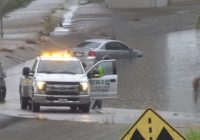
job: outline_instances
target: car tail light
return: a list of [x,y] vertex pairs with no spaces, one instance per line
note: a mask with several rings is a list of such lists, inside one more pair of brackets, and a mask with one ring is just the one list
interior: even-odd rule
[[89,51],[88,56],[96,57],[96,52],[94,51]]

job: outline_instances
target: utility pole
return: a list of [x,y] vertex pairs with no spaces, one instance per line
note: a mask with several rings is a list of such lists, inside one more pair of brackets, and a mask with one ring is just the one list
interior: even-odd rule
[[8,3],[8,1],[4,1],[0,0],[1,1],[0,10],[0,35],[2,39],[4,37],[3,26],[3,17],[5,9],[5,7]]
[[1,28],[0,26],[1,30],[1,38],[5,37],[4,36],[3,29],[3,17],[1,13],[0,16],[0,20]]

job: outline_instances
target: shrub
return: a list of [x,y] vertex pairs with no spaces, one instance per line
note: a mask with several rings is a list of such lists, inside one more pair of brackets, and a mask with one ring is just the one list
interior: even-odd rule
[[57,26],[57,22],[55,18],[52,14],[50,14],[44,18],[43,17],[44,22],[43,20],[44,32],[47,36],[48,35],[52,32],[50,31],[53,31],[55,27],[56,24]]
[[34,0],[10,0],[5,4],[5,6],[1,8],[3,9],[1,9],[4,14],[10,11],[19,7],[24,6],[28,4],[32,1]]
[[197,29],[200,29],[200,14],[197,19],[196,26]]
[[0,52],[8,52],[12,53],[14,51],[12,49],[4,48],[0,48]]

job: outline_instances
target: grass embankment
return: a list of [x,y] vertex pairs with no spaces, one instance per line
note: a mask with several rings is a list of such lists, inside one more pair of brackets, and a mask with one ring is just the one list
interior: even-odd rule
[[186,135],[186,140],[200,140],[200,130],[190,130]]
[[0,9],[2,12],[2,14],[4,14],[20,7],[24,6],[28,4],[32,1],[34,0],[4,0],[0,2],[0,6],[1,4]]

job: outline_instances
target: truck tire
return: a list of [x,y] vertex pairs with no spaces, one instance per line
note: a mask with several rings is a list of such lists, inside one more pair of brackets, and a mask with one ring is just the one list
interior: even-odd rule
[[0,91],[0,102],[3,102],[4,101],[3,94],[1,91],[1,88]]
[[71,106],[70,109],[71,112],[73,112],[77,111],[77,106]]
[[40,105],[36,103],[32,100],[32,105],[31,106],[32,112],[39,112],[40,110]]
[[79,109],[84,113],[89,113],[90,109],[90,104],[91,103],[79,106]]
[[28,109],[27,108],[29,104],[28,105],[28,100],[24,97],[20,96],[21,109],[26,110],[24,109]]

